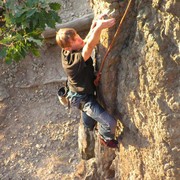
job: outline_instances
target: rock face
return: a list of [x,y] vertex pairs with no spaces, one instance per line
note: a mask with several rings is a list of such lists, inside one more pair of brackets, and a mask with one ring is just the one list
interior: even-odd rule
[[[179,46],[178,46],[180,34],[179,29],[179,11],[180,3],[174,0],[165,1],[157,0],[147,1],[149,0],[142,0],[138,1],[133,1],[120,33],[105,63],[99,88],[99,98],[108,111],[121,120],[124,125],[124,133],[122,142],[119,149],[115,153],[108,149],[99,150],[97,145],[95,151],[96,156],[98,179],[108,178],[108,174],[103,171],[109,171],[110,167],[113,169],[109,178],[122,179],[177,179],[180,177],[179,170],[180,157],[178,154],[180,147],[179,139],[180,135],[179,127],[180,123],[180,100],[179,95],[180,89]],[[96,16],[101,13],[107,10],[114,11],[113,15],[117,21],[117,25],[108,31],[104,31],[101,37],[101,44],[98,49],[101,57],[99,55],[99,63],[112,39],[119,22],[127,5],[127,2],[119,3],[119,1],[101,0],[94,0],[90,2]],[[115,155],[117,157],[110,157]]]

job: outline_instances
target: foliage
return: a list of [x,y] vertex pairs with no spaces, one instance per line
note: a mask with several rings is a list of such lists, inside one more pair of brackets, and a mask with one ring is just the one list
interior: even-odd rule
[[47,0],[7,0],[4,4],[1,0],[0,5],[2,10],[3,7],[3,12],[1,12],[0,20],[1,24],[4,22],[0,30],[0,59],[5,59],[6,63],[10,63],[13,61],[18,61],[23,59],[30,52],[34,54],[35,56],[39,56],[39,48],[42,44],[43,40],[41,35],[44,30],[46,26],[53,28],[55,27],[56,22],[62,22],[58,15],[58,11],[61,7],[60,4],[56,3],[47,2]]

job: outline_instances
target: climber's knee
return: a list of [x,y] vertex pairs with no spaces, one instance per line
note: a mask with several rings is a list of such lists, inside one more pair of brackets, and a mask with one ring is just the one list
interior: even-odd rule
[[115,133],[116,125],[117,122],[116,121],[107,111],[104,111],[103,114],[102,112],[98,118],[100,123],[103,124],[111,129],[111,133],[114,134]]

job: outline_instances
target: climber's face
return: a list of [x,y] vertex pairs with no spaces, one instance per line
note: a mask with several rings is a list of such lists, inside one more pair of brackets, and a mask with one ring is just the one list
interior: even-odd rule
[[69,40],[70,46],[63,49],[70,51],[75,50],[79,50],[83,48],[85,44],[82,38],[77,34],[74,38],[75,39],[71,39],[70,42]]

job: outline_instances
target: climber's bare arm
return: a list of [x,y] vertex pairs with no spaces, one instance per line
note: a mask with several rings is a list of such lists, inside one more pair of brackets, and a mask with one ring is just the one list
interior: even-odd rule
[[85,61],[91,56],[92,51],[94,48],[99,42],[101,32],[103,29],[112,27],[115,23],[115,19],[113,18],[109,19],[106,20],[100,19],[96,21],[93,22],[91,26],[91,31],[90,29],[91,33],[90,31],[89,36],[86,40],[86,43],[84,47],[83,48],[82,55]]

